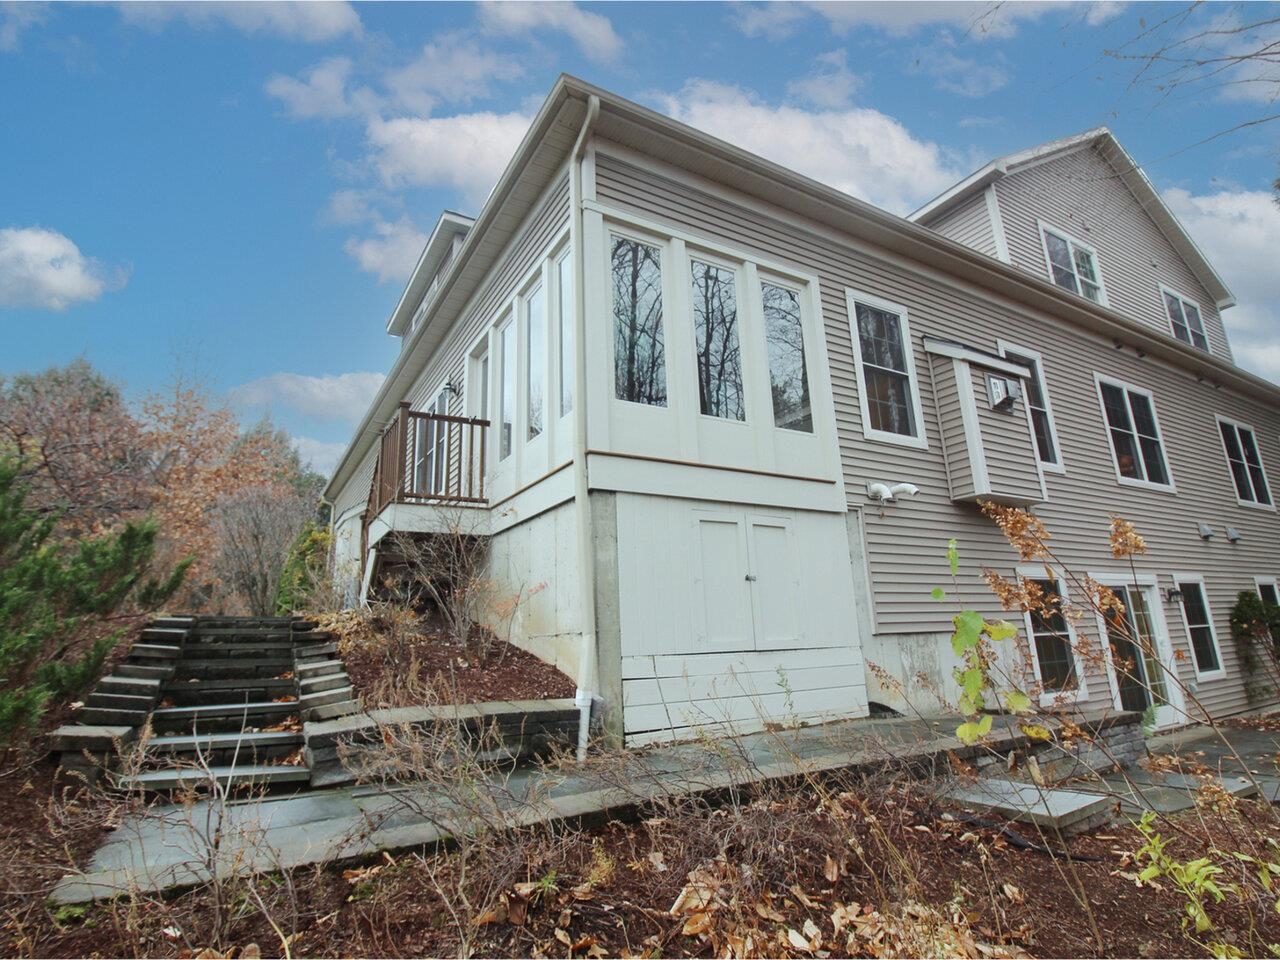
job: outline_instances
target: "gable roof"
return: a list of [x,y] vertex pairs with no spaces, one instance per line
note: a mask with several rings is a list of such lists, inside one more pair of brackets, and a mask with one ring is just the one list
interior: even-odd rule
[[1114,167],[1120,178],[1212,297],[1220,310],[1235,305],[1235,298],[1218,273],[1160,196],[1145,174],[1106,126],[1101,126],[1082,133],[1052,141],[995,159],[910,214],[908,220],[928,226],[994,182],[1026,168],[1084,149],[1093,148]]
[[[1280,402],[1280,387],[1217,357],[1199,351],[1111,309],[1088,301],[1044,279],[1013,267],[929,229],[585,81],[561,73],[455,256],[445,265],[425,316],[406,336],[404,344],[324,490],[330,501],[347,484],[456,318],[517,231],[543,189],[563,170],[594,101],[599,105],[591,133],[651,155],[700,177],[727,184],[793,216],[808,218],[1038,310],[1054,313],[1081,327],[1142,348],[1145,352],[1269,402]],[[1138,170],[1147,191],[1172,224],[1178,224]],[[1212,270],[1184,231],[1184,241],[1208,271]],[[1230,295],[1218,279],[1216,288]]]
[[434,279],[440,271],[452,250],[454,238],[466,234],[476,222],[474,218],[452,211],[445,210],[440,216],[411,275],[410,279],[387,324],[387,332],[392,335],[403,335],[410,327],[412,318]]

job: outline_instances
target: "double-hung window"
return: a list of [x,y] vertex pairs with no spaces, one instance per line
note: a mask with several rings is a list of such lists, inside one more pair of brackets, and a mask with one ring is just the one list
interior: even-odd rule
[[1135,387],[1098,377],[1099,394],[1109,434],[1118,480],[1125,483],[1172,488],[1173,484],[1168,467],[1151,394]]
[[1199,306],[1194,302],[1166,288],[1161,289],[1166,310],[1174,335],[1180,340],[1201,350],[1208,352],[1208,343]]
[[1202,579],[1180,576],[1175,579],[1181,596],[1181,607],[1192,650],[1197,678],[1203,679],[1207,675],[1220,675],[1223,671],[1220,653]]
[[1271,507],[1273,503],[1253,428],[1218,416],[1218,424],[1226,456],[1232,476],[1238,500],[1241,504]]
[[1001,341],[999,345],[1002,356],[1014,363],[1027,368],[1031,373],[1024,381],[1039,460],[1044,467],[1062,470],[1062,461],[1040,354],[1031,350]]
[[1265,603],[1271,606],[1280,606],[1280,591],[1275,580],[1270,580],[1259,578],[1256,582],[1258,594]]
[[1079,678],[1072,644],[1071,631],[1063,606],[1064,599],[1059,583],[1055,580],[1038,577],[1029,577],[1025,580],[1039,589],[1039,602],[1027,614],[1027,627],[1039,682],[1045,694],[1057,694],[1076,690],[1079,686]]
[[505,460],[512,452],[515,415],[517,367],[516,323],[509,317],[498,333],[499,354],[498,361],[500,365],[498,409],[500,418],[499,429],[499,460]]
[[869,438],[924,448],[927,444],[920,415],[920,403],[906,309],[853,291],[847,291],[847,298],[860,385],[859,396],[865,436]]
[[1107,303],[1095,250],[1054,228],[1041,224],[1041,230],[1049,274],[1056,284],[1102,305]]

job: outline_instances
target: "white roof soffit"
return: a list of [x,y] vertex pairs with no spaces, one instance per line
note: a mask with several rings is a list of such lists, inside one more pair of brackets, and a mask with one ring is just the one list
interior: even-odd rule
[[1221,309],[1235,305],[1235,299],[1215,269],[1161,198],[1145,174],[1106,126],[1102,126],[996,159],[908,215],[907,219],[917,223],[932,223],[994,181],[1028,166],[1090,146],[1094,146],[1118,169],[1120,177],[1158,227],[1190,267]]
[[446,210],[442,213],[425,245],[403,293],[387,322],[387,333],[400,336],[406,329],[431,280],[435,276],[455,237],[460,234],[465,234],[475,223],[475,219],[453,211]]

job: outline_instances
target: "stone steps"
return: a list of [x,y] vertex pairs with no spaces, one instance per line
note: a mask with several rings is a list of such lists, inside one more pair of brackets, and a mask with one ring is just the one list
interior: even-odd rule
[[299,713],[299,701],[293,700],[286,702],[270,702],[226,703],[207,705],[166,707],[154,710],[151,715],[152,728],[158,733],[203,732],[219,732],[242,729],[246,726],[257,727],[277,723]]
[[185,788],[198,789],[207,782],[211,776],[220,782],[235,786],[273,788],[288,785],[304,787],[310,783],[310,771],[304,766],[278,765],[211,766],[207,771],[201,768],[181,767],[146,771],[118,778],[116,784],[118,788],[159,792],[180,790]]
[[212,734],[180,734],[154,737],[147,743],[150,765],[154,766],[163,762],[171,765],[175,757],[189,760],[198,756],[210,765],[250,764],[289,756],[302,747],[304,741],[301,732],[251,732],[232,731]]
[[274,700],[278,697],[297,694],[297,684],[291,679],[249,677],[207,680],[193,679],[166,682],[161,690],[161,697],[175,706],[193,706],[245,701],[258,702]]

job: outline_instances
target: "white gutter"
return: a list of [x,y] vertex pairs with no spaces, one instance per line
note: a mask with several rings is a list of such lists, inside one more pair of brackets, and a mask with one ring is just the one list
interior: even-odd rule
[[585,340],[586,325],[583,234],[582,157],[586,142],[600,111],[600,98],[594,94],[589,96],[587,112],[571,155],[570,199],[571,207],[570,240],[574,262],[574,347],[575,373],[573,458],[575,481],[575,511],[577,516],[579,588],[580,593],[581,643],[575,703],[580,712],[576,755],[579,762],[586,760],[589,735],[591,709],[597,682],[596,606],[595,599],[596,576],[593,552],[594,540],[587,471],[587,374]]

